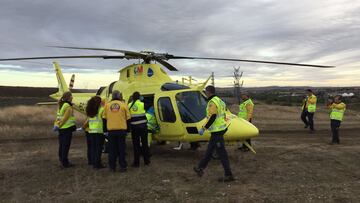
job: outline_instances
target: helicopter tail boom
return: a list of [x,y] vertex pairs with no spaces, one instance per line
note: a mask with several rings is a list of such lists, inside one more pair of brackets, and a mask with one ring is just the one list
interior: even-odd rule
[[62,73],[61,68],[59,64],[59,63],[54,61],[53,64],[56,74],[56,75],[58,82],[58,89],[59,87],[58,93],[62,93],[61,94],[67,91],[69,91],[69,90],[68,86],[69,87],[66,83]]
[[55,94],[50,95],[50,97],[56,100],[62,96],[64,92],[70,91],[69,87],[65,81],[65,80],[62,73],[61,68],[58,62],[54,61],[53,64],[54,70],[55,68],[56,75],[58,82],[58,92],[54,93]]

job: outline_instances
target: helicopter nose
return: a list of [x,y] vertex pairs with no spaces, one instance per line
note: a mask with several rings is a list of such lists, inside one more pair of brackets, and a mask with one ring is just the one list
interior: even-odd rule
[[233,119],[232,119],[228,128],[228,130],[225,135],[226,136],[231,140],[237,140],[242,139],[240,140],[256,137],[259,135],[259,130],[251,123],[250,123],[243,119],[237,118]]

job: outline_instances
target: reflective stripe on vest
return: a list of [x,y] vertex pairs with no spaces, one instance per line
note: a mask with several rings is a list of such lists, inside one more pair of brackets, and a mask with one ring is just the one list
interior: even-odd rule
[[[73,108],[68,103],[64,103],[61,108],[62,109],[58,110],[57,115],[57,119],[58,121],[62,120],[66,109],[69,107],[69,108]],[[73,114],[72,112],[72,114],[68,119],[60,128],[61,129],[65,129],[70,127],[75,126],[75,118]]]
[[250,98],[248,99],[239,105],[239,110],[238,117],[242,118],[246,120],[247,120],[248,114],[246,107],[249,104],[253,105],[254,107],[254,105],[251,99]]
[[[313,104],[308,104],[307,109],[308,112],[312,113],[316,111],[316,102]],[[309,100],[315,97],[316,99],[316,96],[315,95],[311,95],[308,99]]]
[[342,121],[343,119],[344,113],[346,109],[345,108],[341,110],[334,108],[332,108],[332,110],[330,114],[330,119]]
[[129,105],[129,108],[131,105],[131,108],[129,109],[131,116],[131,124],[135,125],[140,124],[146,123],[147,121],[145,112],[144,103],[139,100],[136,100],[135,103],[131,102]]
[[102,116],[104,109],[101,107],[100,107],[97,115],[94,117],[89,118],[89,133],[96,133],[103,134],[103,123]]
[[227,124],[225,120],[226,116],[226,105],[219,97],[215,96],[208,102],[207,107],[207,117],[209,117],[209,103],[212,102],[216,105],[217,109],[217,115],[215,120],[211,126],[207,129],[211,132],[218,132],[226,129],[227,128]]

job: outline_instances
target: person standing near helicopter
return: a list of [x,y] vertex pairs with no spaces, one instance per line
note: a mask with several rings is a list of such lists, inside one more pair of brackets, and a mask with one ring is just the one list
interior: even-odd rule
[[310,131],[308,132],[312,133],[315,131],[314,126],[314,122],[313,120],[316,109],[317,98],[314,93],[311,89],[307,89],[306,92],[307,92],[307,96],[305,97],[303,101],[301,118],[305,125],[304,128],[310,128]]
[[111,172],[115,172],[116,166],[116,161],[119,157],[120,172],[127,172],[127,165],[125,153],[126,151],[126,138],[128,127],[129,127],[127,123],[130,118],[130,114],[127,106],[123,99],[122,94],[117,90],[112,91],[112,100],[105,105],[105,109],[104,111],[103,118],[106,119],[106,124],[108,133],[109,145],[109,152],[108,156],[109,162],[109,167]]
[[73,114],[72,99],[73,99],[71,92],[68,91],[63,93],[63,95],[58,102],[58,108],[57,117],[54,123],[54,127],[53,130],[59,132],[59,149],[58,153],[59,159],[60,162],[62,167],[65,168],[73,167],[74,165],[69,162],[68,157],[70,147],[72,138],[72,133],[76,130],[75,119],[74,115]]
[[329,144],[331,145],[336,144],[340,144],[339,135],[339,129],[346,109],[346,105],[343,101],[342,103],[342,96],[340,95],[338,95],[334,97],[334,100],[329,100],[328,103],[328,107],[331,111],[330,113],[330,117],[331,123],[330,121],[332,136],[332,140]]
[[139,167],[140,163],[140,154],[142,154],[144,159],[144,164],[149,166],[150,162],[150,158],[148,142],[147,123],[146,112],[144,107],[144,103],[140,100],[140,93],[138,92],[134,92],[132,96],[132,101],[129,105],[129,109],[131,116],[131,130],[133,146],[134,154],[134,160],[132,166],[136,168]]
[[94,169],[99,169],[104,168],[106,167],[102,165],[101,160],[102,150],[104,142],[104,132],[103,115],[104,109],[101,105],[101,98],[98,96],[93,96],[88,102],[86,108],[86,114],[88,117],[83,126],[84,129],[88,128],[88,135],[86,135],[90,137],[90,161],[92,164]]
[[[242,103],[240,103],[239,108],[238,117],[243,119],[251,123],[252,123],[253,114],[254,108],[254,104],[252,100],[249,96],[249,94],[244,92],[244,93],[241,94]],[[250,149],[244,144],[241,145],[243,146],[239,146],[238,149],[242,151],[249,151]],[[246,141],[251,147],[251,139],[247,139]]]
[[205,130],[209,130],[211,132],[211,136],[208,145],[205,155],[201,161],[199,162],[198,166],[194,167],[194,170],[200,178],[204,174],[203,170],[207,167],[208,163],[211,159],[213,153],[216,149],[217,154],[218,154],[225,172],[225,176],[218,179],[219,182],[227,182],[235,180],[232,174],[229,161],[227,152],[225,148],[225,144],[223,135],[226,133],[228,126],[226,120],[226,104],[219,97],[215,95],[215,86],[206,86],[205,93],[208,98],[208,102],[206,111],[207,117],[207,121],[205,125],[199,130],[199,134],[203,135]]

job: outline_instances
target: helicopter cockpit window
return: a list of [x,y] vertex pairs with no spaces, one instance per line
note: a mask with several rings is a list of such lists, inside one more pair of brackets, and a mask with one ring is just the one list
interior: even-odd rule
[[161,88],[162,91],[180,90],[183,89],[191,89],[187,86],[175,83],[166,83],[162,85]]
[[182,121],[185,123],[193,123],[198,122],[205,118],[206,116],[206,109],[207,103],[206,99],[200,92],[196,91],[187,91],[189,92],[184,92],[176,94],[176,101]]
[[159,98],[158,103],[158,108],[160,120],[164,122],[169,122],[174,123],[176,120],[176,118],[174,110],[172,106],[170,98],[166,97],[161,97],[163,98]]

